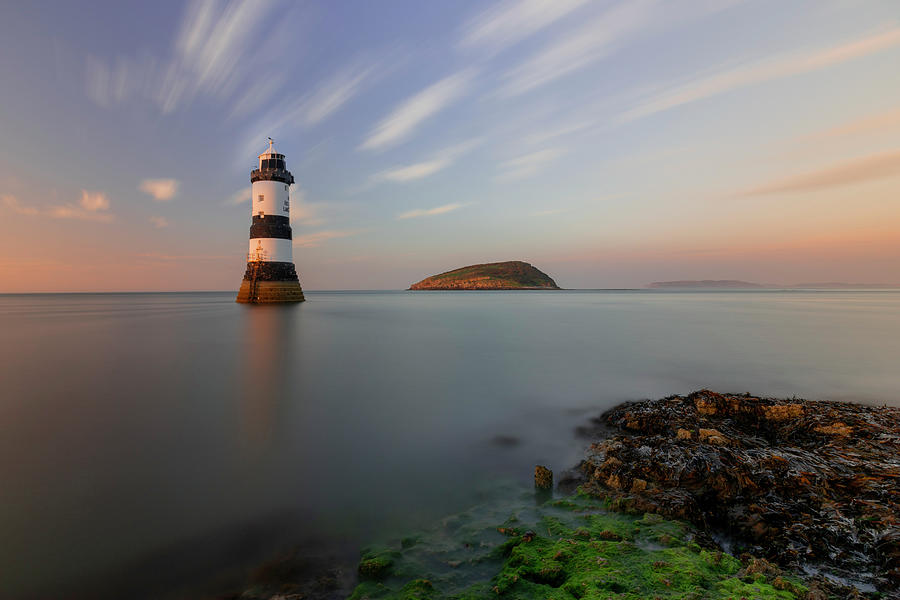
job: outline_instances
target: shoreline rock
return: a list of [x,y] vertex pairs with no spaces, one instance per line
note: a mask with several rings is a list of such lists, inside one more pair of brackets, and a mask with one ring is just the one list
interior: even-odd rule
[[861,590],[895,594],[900,585],[900,409],[839,402],[770,399],[702,391],[688,395],[621,405],[602,415],[602,422],[616,430],[611,436],[592,445],[588,457],[580,467],[587,480],[583,488],[627,512],[653,512],[669,518],[686,520],[706,531],[734,540],[736,548],[789,568],[826,573],[849,582]]

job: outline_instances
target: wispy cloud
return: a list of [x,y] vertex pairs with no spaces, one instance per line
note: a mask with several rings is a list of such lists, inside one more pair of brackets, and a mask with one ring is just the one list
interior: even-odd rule
[[417,126],[457,100],[467,91],[474,76],[473,70],[463,70],[447,77],[422,90],[399,105],[386,117],[375,126],[360,148],[364,150],[378,150],[397,143],[409,137]]
[[83,190],[79,203],[68,203],[60,205],[55,205],[43,208],[21,203],[17,198],[11,195],[2,195],[2,203],[9,210],[17,214],[29,216],[43,216],[55,219],[72,219],[108,223],[114,221],[114,216],[109,211],[110,204],[108,198],[101,192],[94,192]]
[[139,190],[151,196],[157,201],[168,201],[174,198],[177,193],[179,185],[178,181],[174,179],[143,179],[139,185]]
[[293,247],[317,247],[330,240],[348,237],[360,232],[357,230],[323,230],[316,232],[295,236],[293,237]]
[[406,182],[424,178],[433,174],[449,166],[451,161],[445,158],[442,158],[413,164],[407,166],[397,167],[384,171],[377,175],[377,179],[396,182]]
[[223,202],[222,204],[234,206],[246,203],[250,201],[252,192],[250,187],[248,186],[242,188],[231,195],[228,199]]
[[570,31],[547,45],[504,75],[504,81],[498,92],[500,96],[508,97],[526,92],[583,68],[607,56],[621,43],[645,25],[654,13],[650,10],[655,2],[651,0],[632,0],[617,5],[600,16]]
[[571,121],[526,135],[523,140],[526,144],[535,145],[540,145],[548,141],[556,138],[569,136],[587,131],[597,127],[598,123],[595,119],[582,119],[584,120]]
[[373,181],[387,181],[401,183],[422,179],[440,171],[450,166],[461,156],[469,152],[482,143],[482,138],[476,138],[444,149],[438,152],[429,160],[409,165],[397,166],[373,175]]
[[445,214],[467,206],[467,204],[457,203],[452,203],[428,209],[416,209],[402,213],[396,216],[399,219],[406,219]]
[[900,150],[866,156],[838,163],[821,169],[782,179],[753,188],[740,193],[741,196],[755,196],[816,191],[854,184],[900,175]]
[[326,119],[342,107],[361,91],[367,81],[371,80],[376,69],[374,64],[356,64],[346,68],[322,83],[317,88],[311,95],[303,99],[293,112],[296,117],[306,126],[314,125]]
[[[169,57],[163,58],[147,55],[136,58],[120,56],[111,61],[89,55],[86,60],[85,83],[87,95],[102,107],[109,107],[139,97],[150,99],[165,115],[189,103],[199,94],[223,100],[231,96],[254,71],[251,67],[260,36],[256,35],[275,7],[274,3],[259,3],[252,0],[234,0],[224,3],[213,0],[194,0],[188,6],[183,16],[174,46]],[[256,90],[258,95],[264,90],[260,85]]]
[[852,120],[831,128],[803,137],[803,141],[817,141],[847,137],[875,132],[879,133],[900,127],[900,108],[896,108],[884,112]]
[[242,86],[246,88],[242,94],[237,97],[232,107],[230,117],[238,117],[247,115],[258,109],[267,105],[272,97],[283,87],[287,79],[282,72],[274,72],[266,75],[255,80],[253,85]]
[[157,216],[152,216],[148,219],[152,225],[157,228],[165,228],[169,226],[169,222],[165,217]]
[[512,45],[546,27],[585,4],[587,0],[505,0],[480,13],[470,20],[461,28],[459,46],[463,48],[478,47],[498,50]]
[[296,185],[291,187],[291,213],[290,220],[292,224],[315,226],[324,224],[327,220],[324,215],[332,205],[324,202],[312,202],[308,200],[305,191]]
[[500,164],[501,173],[496,178],[501,181],[509,181],[523,179],[529,177],[538,173],[547,165],[565,154],[565,150],[558,148],[548,148],[511,159]]
[[241,61],[249,52],[253,43],[259,43],[254,33],[273,9],[273,5],[260,4],[251,0],[233,0],[223,7],[214,0],[195,0],[186,11],[175,47],[177,56],[169,68],[159,93],[164,112],[175,107],[182,96],[189,96],[197,90],[212,95],[230,92],[237,87]]
[[819,70],[900,45],[900,28],[894,28],[847,43],[807,53],[786,55],[729,70],[668,89],[651,97],[642,103],[620,115],[619,120],[625,122],[647,116],[734,90],[768,81]]

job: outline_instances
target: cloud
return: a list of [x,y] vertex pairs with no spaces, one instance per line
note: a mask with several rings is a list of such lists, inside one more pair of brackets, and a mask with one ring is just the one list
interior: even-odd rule
[[165,228],[169,226],[169,223],[165,217],[157,216],[150,216],[149,221],[157,228]]
[[330,79],[322,83],[318,87],[309,97],[305,98],[293,112],[296,117],[306,126],[312,126],[324,120],[337,111],[359,93],[367,81],[372,78],[376,68],[372,65],[356,65],[347,68],[337,74]]
[[469,87],[474,74],[473,70],[464,70],[447,77],[431,85],[408,99],[395,108],[392,112],[375,126],[368,137],[358,148],[365,150],[378,150],[397,143],[409,137],[417,126],[430,117],[442,110],[462,96]]
[[291,211],[290,220],[292,224],[315,226],[324,224],[326,221],[322,213],[326,211],[331,206],[327,203],[321,202],[311,202],[307,200],[305,191],[295,185],[291,189]]
[[822,169],[779,180],[753,188],[739,194],[741,196],[757,196],[797,192],[801,193],[839,187],[894,176],[900,175],[900,150],[871,155],[835,164]]
[[467,204],[457,203],[453,203],[429,209],[416,209],[402,213],[396,216],[399,219],[403,219],[416,218],[426,216],[431,216],[443,214],[453,211],[468,205]]
[[503,76],[504,82],[498,92],[500,96],[507,97],[524,93],[585,67],[611,54],[615,47],[647,23],[653,14],[651,0],[632,0],[617,5],[600,16],[578,27],[545,46],[522,63],[510,70]]
[[405,182],[420,179],[433,174],[449,166],[450,161],[444,158],[400,167],[396,167],[382,172],[377,177],[382,180],[398,182]]
[[234,90],[241,71],[236,67],[249,52],[252,43],[258,43],[260,38],[254,34],[273,7],[273,3],[259,3],[252,0],[234,0],[223,6],[213,0],[195,0],[186,11],[175,46],[175,59],[169,68],[159,93],[164,112],[175,107],[183,95],[189,97],[197,91],[213,95]]
[[668,89],[620,115],[619,120],[625,122],[644,117],[734,90],[768,81],[797,75],[822,69],[900,45],[900,27],[859,39],[855,41],[803,54],[786,55],[729,70]]
[[245,116],[268,104],[270,98],[284,85],[287,80],[283,73],[278,72],[271,73],[254,81],[253,85],[247,85],[244,93],[237,98],[232,107],[230,117]]
[[17,214],[31,216],[37,216],[41,214],[41,212],[38,208],[21,204],[16,197],[9,195],[4,195],[2,198],[4,206],[9,210]]
[[[278,89],[267,89],[264,85],[271,78],[260,78],[259,85],[251,85],[247,77],[258,72],[256,65],[270,59],[266,51],[266,44],[258,42],[272,38],[271,24],[265,28],[268,35],[262,36],[264,23],[276,7],[274,2],[257,3],[252,0],[234,0],[224,3],[213,0],[193,0],[184,12],[174,44],[168,57],[161,58],[145,54],[138,58],[120,56],[111,61],[90,55],[86,58],[85,83],[87,95],[100,106],[108,107],[129,102],[133,97],[150,100],[165,115],[188,104],[200,94],[223,101],[242,88],[254,87],[258,97],[274,93]],[[235,111],[244,110],[248,101],[245,97],[238,101]]]
[[580,133],[591,129],[597,126],[598,122],[593,119],[585,119],[577,121],[571,121],[550,129],[546,129],[529,134],[522,139],[526,144],[539,145],[552,139],[558,138]]
[[224,203],[226,205],[231,205],[236,206],[250,201],[252,192],[251,187],[247,186],[237,191],[228,198]]
[[373,176],[373,181],[387,181],[401,183],[422,179],[448,167],[454,163],[457,158],[469,152],[482,143],[482,138],[475,138],[455,145],[437,152],[433,158],[429,160],[409,165],[399,166],[380,172]]
[[157,201],[169,201],[176,195],[179,185],[178,181],[174,179],[145,179],[139,184],[139,189],[151,196]]
[[496,179],[503,181],[509,181],[521,179],[529,177],[537,173],[547,165],[565,154],[565,150],[558,148],[549,148],[520,156],[506,161],[500,164],[501,172]]
[[108,210],[110,205],[108,200],[103,192],[89,192],[85,190],[82,190],[82,196],[80,202],[80,207],[87,211],[92,212]]
[[44,208],[22,204],[16,197],[9,195],[2,196],[2,204],[9,210],[17,214],[29,216],[42,216],[57,219],[72,219],[108,223],[113,221],[114,217],[108,210],[110,205],[108,200],[103,192],[90,192],[82,189],[82,197],[78,203],[69,203],[51,206]]
[[803,138],[806,141],[818,141],[829,139],[848,137],[855,135],[874,132],[879,133],[900,126],[900,107],[884,112],[850,121]]
[[585,4],[587,0],[506,0],[482,12],[470,20],[461,28],[459,46],[463,48],[478,47],[486,47],[498,50],[512,45],[546,27]]
[[325,230],[293,237],[293,247],[318,247],[328,240],[348,237],[357,234],[358,230]]

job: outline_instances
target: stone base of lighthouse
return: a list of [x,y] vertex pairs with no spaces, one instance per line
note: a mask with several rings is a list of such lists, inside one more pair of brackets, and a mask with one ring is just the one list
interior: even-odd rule
[[293,263],[263,262],[249,262],[236,299],[237,303],[293,303],[305,301],[303,292]]

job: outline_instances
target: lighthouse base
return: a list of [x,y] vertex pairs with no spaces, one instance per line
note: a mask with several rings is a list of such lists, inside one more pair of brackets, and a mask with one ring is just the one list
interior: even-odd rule
[[254,294],[250,282],[245,280],[242,283],[236,299],[237,303],[291,303],[302,302],[305,300],[301,285],[297,282],[285,282],[261,281],[257,283],[257,287]]
[[271,303],[292,303],[301,302],[305,300],[293,263],[253,262],[247,264],[247,269],[236,299],[238,303],[266,304]]

